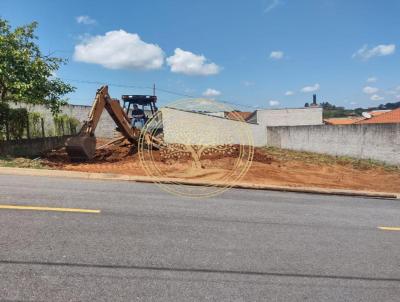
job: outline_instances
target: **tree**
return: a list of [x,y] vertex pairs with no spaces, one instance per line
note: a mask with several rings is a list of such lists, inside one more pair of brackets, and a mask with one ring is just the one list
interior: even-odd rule
[[37,26],[37,22],[18,27],[12,30],[9,24],[6,20],[0,18],[0,103],[19,102],[33,104],[42,104],[51,109],[53,114],[57,114],[60,110],[60,106],[64,105],[68,102],[61,97],[75,90],[74,87],[53,76],[62,64],[66,63],[65,59],[50,56],[44,56],[36,43],[37,38],[34,33]]
[[328,102],[321,102],[320,105],[322,108],[327,109],[336,109],[337,107],[335,105],[331,104]]

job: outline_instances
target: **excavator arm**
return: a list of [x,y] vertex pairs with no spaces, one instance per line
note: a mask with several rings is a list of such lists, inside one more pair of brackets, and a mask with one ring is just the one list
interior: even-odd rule
[[122,135],[132,143],[137,143],[140,134],[139,130],[132,127],[128,116],[123,109],[117,99],[112,99],[108,92],[108,86],[102,86],[97,92],[97,93],[87,120],[77,136],[69,138],[66,142],[66,150],[70,158],[75,161],[79,161],[90,160],[95,156],[96,144],[95,131],[101,116],[105,108],[113,119]]

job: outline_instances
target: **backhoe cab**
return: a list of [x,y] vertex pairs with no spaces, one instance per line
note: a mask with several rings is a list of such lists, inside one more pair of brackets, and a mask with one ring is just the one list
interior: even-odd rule
[[137,105],[138,107],[142,109],[145,114],[145,124],[149,118],[149,114],[154,115],[157,111],[158,110],[156,106],[157,98],[155,95],[151,96],[152,95],[122,95],[123,104],[123,108],[125,109],[126,114],[130,115],[130,111],[133,107],[133,105]]

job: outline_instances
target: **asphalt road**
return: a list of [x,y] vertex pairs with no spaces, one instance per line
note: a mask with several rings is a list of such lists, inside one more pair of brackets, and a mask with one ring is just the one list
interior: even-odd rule
[[[0,301],[9,301],[386,301],[400,301],[400,231],[377,229],[381,226],[393,227],[400,226],[400,201],[245,190],[231,190],[220,196],[208,199],[194,200],[169,195],[154,185],[114,181],[100,181],[0,175]],[[9,209],[9,205],[100,210],[90,213],[51,211],[43,211],[33,208]]]

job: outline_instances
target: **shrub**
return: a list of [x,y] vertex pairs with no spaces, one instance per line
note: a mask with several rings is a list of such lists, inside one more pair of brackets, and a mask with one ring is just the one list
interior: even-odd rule
[[11,139],[22,139],[24,135],[26,127],[27,127],[28,115],[28,111],[24,108],[18,108],[14,109],[10,109],[9,111],[8,120],[8,129],[10,136]]
[[41,137],[42,135],[42,131],[41,124],[42,116],[40,113],[36,112],[29,112],[29,124],[30,136],[33,137]]
[[61,115],[54,116],[55,133],[57,136],[68,135],[72,135],[76,134],[77,130],[77,129],[80,124],[79,120],[73,117],[71,117],[65,114]]
[[9,107],[8,103],[0,103],[0,139],[7,139],[7,128],[8,130],[8,134],[10,139],[22,139],[25,133],[25,129],[27,128],[28,114],[27,110],[24,108],[18,108],[14,109]]
[[6,138],[7,120],[8,120],[9,112],[10,109],[8,104],[3,102],[0,102],[0,140],[5,140]]
[[71,135],[75,135],[78,131],[81,126],[81,124],[79,120],[73,117],[70,117],[69,120],[70,129],[70,133]]
[[55,136],[61,136],[65,134],[65,123],[68,118],[68,116],[64,114],[62,115],[58,115],[54,116]]

